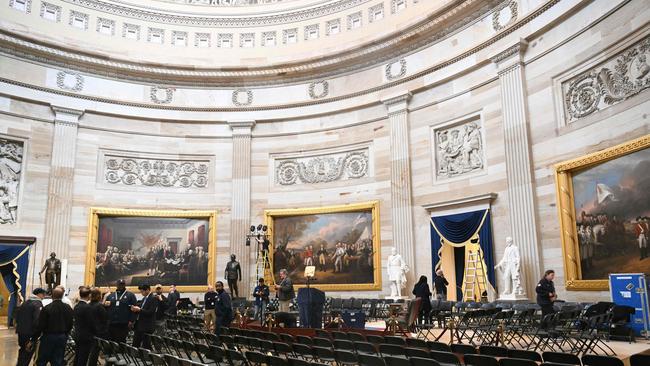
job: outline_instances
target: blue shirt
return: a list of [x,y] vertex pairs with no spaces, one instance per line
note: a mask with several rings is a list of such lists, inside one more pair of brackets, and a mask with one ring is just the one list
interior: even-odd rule
[[[269,299],[269,287],[266,285],[257,285],[254,290],[253,295],[255,298],[255,305],[261,305],[262,301],[268,303]],[[262,292],[262,296],[257,295],[258,292]]]

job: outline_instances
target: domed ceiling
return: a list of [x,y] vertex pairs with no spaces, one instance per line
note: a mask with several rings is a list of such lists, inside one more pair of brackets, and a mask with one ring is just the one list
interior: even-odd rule
[[1,15],[0,46],[20,56],[82,71],[122,78],[171,83],[227,86],[249,84],[284,84],[346,73],[370,67],[405,55],[443,39],[483,18],[504,1],[495,0],[171,0],[11,0],[10,7],[17,11],[3,11]]

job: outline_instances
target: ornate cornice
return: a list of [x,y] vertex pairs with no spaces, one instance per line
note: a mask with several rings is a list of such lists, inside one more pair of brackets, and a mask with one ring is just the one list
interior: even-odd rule
[[227,16],[203,16],[191,13],[179,14],[172,14],[151,8],[128,6],[100,0],[62,0],[62,1],[105,13],[133,18],[145,21],[167,24],[212,27],[250,27],[276,25],[301,21],[326,16],[352,8],[373,0],[341,0],[306,9],[301,9],[292,11],[288,10],[281,14],[257,15],[252,14]]
[[490,59],[493,63],[498,64],[506,60],[515,55],[519,55],[521,57],[527,48],[528,44],[525,40],[520,40],[520,41],[494,56],[490,57]]
[[84,110],[80,110],[61,106],[51,105],[51,108],[55,115],[54,121],[57,124],[65,125],[74,127],[78,126],[79,118],[84,114]]
[[238,121],[229,121],[227,122],[231,129],[232,129],[232,133],[233,137],[236,136],[246,136],[250,137],[252,133],[252,129],[256,126],[256,120],[240,120]]
[[[387,37],[379,42],[374,41],[370,47],[360,46],[348,51],[303,62],[270,66],[242,68],[206,68],[163,66],[113,59],[38,42],[5,30],[0,30],[0,46],[1,52],[31,61],[117,79],[130,80],[152,84],[220,86],[264,85],[295,82],[325,78],[329,76],[369,68],[390,60],[398,59],[407,54],[441,40],[478,20],[493,9],[499,1],[459,0],[431,15],[428,19]],[[518,28],[517,23],[502,32],[497,39],[510,33],[509,30]],[[549,0],[549,7],[559,0]],[[452,24],[443,29],[439,24]],[[525,24],[530,20],[522,19],[521,23]],[[91,1],[89,0],[68,0],[72,1]]]

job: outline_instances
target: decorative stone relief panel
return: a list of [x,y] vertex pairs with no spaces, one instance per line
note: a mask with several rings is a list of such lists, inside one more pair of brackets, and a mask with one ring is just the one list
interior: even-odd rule
[[233,43],[233,34],[231,33],[219,33],[217,37],[217,47],[222,48],[231,48]]
[[284,44],[293,43],[297,42],[298,38],[298,28],[290,28],[292,29],[287,29],[283,30],[283,42]]
[[514,0],[513,1],[505,2],[501,5],[495,9],[492,18],[492,26],[495,31],[499,31],[505,28],[509,25],[515,22],[518,16],[518,9],[517,2]]
[[88,28],[89,18],[88,14],[82,13],[77,11],[71,10],[70,12],[69,21],[69,25],[85,30],[89,29]]
[[140,27],[141,26],[133,24],[125,23],[123,24],[122,33],[122,37],[127,38],[138,40],[140,39]]
[[277,32],[275,31],[270,31],[268,32],[262,32],[262,36],[261,40],[262,46],[275,46],[277,42]]
[[32,0],[10,0],[9,2],[9,6],[14,9],[25,12],[26,13],[31,13],[31,6]]
[[173,99],[175,88],[167,88],[156,86],[152,86],[150,90],[150,97],[153,102],[157,104],[170,104]]
[[255,33],[240,33],[239,38],[240,42],[239,43],[239,47],[243,48],[246,47],[254,47],[255,43]]
[[17,220],[18,202],[19,188],[22,170],[23,150],[24,146],[24,142],[0,138],[0,225],[9,224],[15,224]]
[[368,13],[369,13],[368,18],[370,23],[371,23],[378,20],[383,19],[384,15],[384,4],[380,3],[369,8]]
[[247,106],[253,103],[253,92],[250,90],[242,89],[238,89],[233,91],[232,96],[232,101],[235,106]]
[[436,180],[447,179],[471,173],[481,172],[485,169],[485,148],[482,122],[479,115],[469,118],[464,118],[459,121],[453,121],[442,126],[433,128],[433,141],[435,165],[435,174]]
[[42,18],[57,22],[60,22],[62,10],[60,6],[43,1],[41,4],[40,15]]
[[196,160],[153,158],[146,158],[108,153],[103,153],[102,183],[117,186],[138,186],[170,188],[196,188],[203,189],[208,187],[210,167],[210,159]]
[[326,22],[326,34],[327,36],[335,34],[340,33],[341,29],[341,23],[340,19],[335,19]]
[[407,63],[405,59],[400,59],[399,61],[385,65],[385,76],[388,81],[398,79],[406,75],[407,69]]
[[369,147],[349,151],[323,154],[322,155],[274,159],[275,184],[285,186],[304,184],[326,183],[341,180],[348,180],[357,179],[369,176]]
[[62,89],[67,90],[73,91],[77,92],[82,90],[84,85],[84,78],[79,74],[74,72],[66,71],[59,71],[57,74],[57,86]]
[[115,34],[115,21],[113,20],[99,17],[98,19],[97,17],[97,22],[96,31],[100,33],[109,35],[114,36]]
[[319,37],[319,24],[313,24],[304,27],[304,39],[306,40],[315,39]]
[[562,83],[562,91],[565,113],[564,113],[567,124],[574,122],[597,111],[602,110],[619,103],[650,88],[650,65],[648,61],[650,57],[650,34],[626,49],[596,66]]
[[326,81],[320,81],[316,82],[313,82],[309,84],[308,91],[309,97],[312,99],[318,99],[323,98],[327,96],[329,92],[329,83]]
[[359,11],[354,13],[347,16],[347,29],[350,30],[356,28],[358,28],[362,26],[362,13],[363,12]]

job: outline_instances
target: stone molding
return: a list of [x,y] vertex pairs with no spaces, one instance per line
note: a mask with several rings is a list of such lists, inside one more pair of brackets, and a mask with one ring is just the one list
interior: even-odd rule
[[395,96],[386,97],[388,98],[382,98],[381,102],[385,105],[387,109],[387,113],[389,117],[395,114],[404,113],[408,112],[408,103],[412,96],[412,92],[408,91]]
[[421,207],[428,211],[432,211],[447,210],[457,208],[458,206],[479,205],[486,205],[489,207],[493,201],[498,197],[497,193],[490,192],[490,193],[483,194],[467,197],[458,198],[429,204],[422,205]]
[[291,157],[273,158],[274,174],[274,185],[286,186],[325,183],[363,178],[369,176],[370,155],[369,146],[353,149],[344,151],[330,152],[323,153],[316,155],[304,155]]
[[228,17],[173,14],[149,8],[128,6],[100,0],[60,0],[64,2],[77,5],[104,13],[128,17],[147,21],[167,24],[197,26],[228,27],[254,27],[266,25],[278,25],[287,23],[298,22],[337,13],[352,8],[371,0],[340,0],[307,9],[301,9],[294,11],[288,11],[282,14],[251,16],[234,16]]
[[608,108],[645,91],[650,89],[650,35],[647,35],[625,49],[613,55],[596,65],[567,80],[563,81],[561,86],[564,111],[565,124],[570,124],[601,110]]
[[528,46],[528,42],[522,39],[520,41],[504,50],[498,53],[498,54],[489,58],[495,64],[499,65],[505,61],[516,55],[520,56],[520,60]]
[[[178,85],[185,83],[197,85],[186,78],[196,78],[198,82],[205,84],[212,78],[219,79],[219,86],[225,86],[235,84],[241,85],[243,77],[260,84],[286,83],[290,79],[294,81],[317,78],[321,75],[339,74],[363,68],[395,58],[431,44],[444,38],[469,24],[480,20],[484,15],[492,10],[496,0],[480,2],[476,0],[468,0],[457,7],[453,13],[442,11],[429,20],[418,23],[371,47],[359,47],[346,55],[332,55],[298,65],[286,65],[232,70],[212,68],[192,69],[157,66],[117,60],[108,61],[104,58],[69,50],[35,43],[23,38],[14,36],[10,33],[0,33],[0,43],[7,43],[4,52],[35,61],[77,70],[129,80],[146,80],[150,83],[167,83],[161,81],[174,79]],[[549,8],[559,0],[549,0],[548,4],[520,21],[501,34],[499,38],[516,29],[519,24],[523,25]],[[440,29],[439,25],[443,20],[447,21],[461,13],[464,7],[472,8],[471,13],[453,22],[449,27]],[[481,46],[463,56],[462,59],[486,46]],[[499,39],[488,40],[489,45]],[[281,80],[276,80],[281,75]]]

